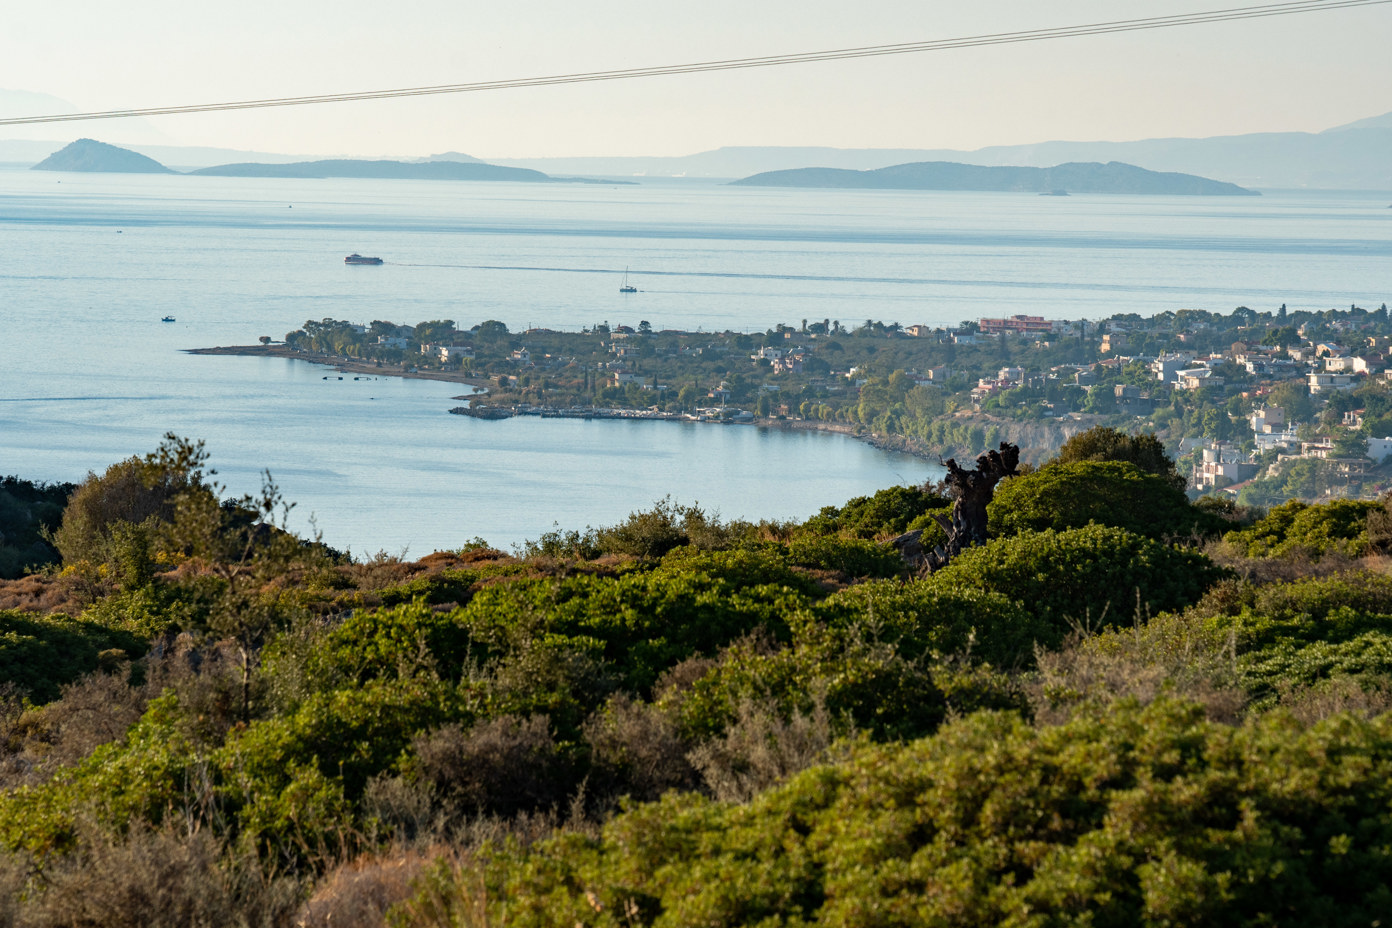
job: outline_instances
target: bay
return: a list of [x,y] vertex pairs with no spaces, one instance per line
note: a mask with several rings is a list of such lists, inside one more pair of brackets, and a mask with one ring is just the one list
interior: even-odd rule
[[[182,349],[277,338],[309,319],[503,321],[514,330],[650,321],[655,328],[753,331],[806,319],[940,324],[1014,312],[1073,319],[1189,308],[1324,308],[1385,301],[1392,232],[1386,193],[1275,192],[1261,198],[1043,197],[1007,194],[768,190],[673,182],[635,185],[561,185],[94,175],[0,171],[0,471],[34,479],[75,480],[120,458],[152,450],[166,431],[204,440],[231,491],[253,491],[266,467],[294,502],[300,528],[313,514],[328,543],[362,553],[455,547],[476,536],[505,547],[550,530],[612,523],[666,495],[744,518],[797,518],[887,485],[934,478],[939,467],[834,435],[655,422],[479,421],[445,414],[460,387],[423,381],[324,379],[325,370],[302,362],[185,355]],[[383,267],[344,267],[349,251],[384,256]],[[616,293],[626,267],[640,294]]]

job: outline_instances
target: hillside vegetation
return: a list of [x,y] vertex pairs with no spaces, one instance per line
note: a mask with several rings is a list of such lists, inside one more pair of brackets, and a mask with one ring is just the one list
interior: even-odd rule
[[1000,484],[989,510],[992,538],[931,575],[913,572],[888,540],[915,528],[929,536],[951,503],[936,487],[893,487],[787,524],[727,521],[663,500],[613,526],[556,530],[507,554],[478,541],[410,563],[383,556],[359,563],[282,529],[286,507],[270,479],[259,496],[224,501],[200,445],[171,436],[152,454],[118,463],[72,491],[50,540],[62,562],[0,585],[0,925],[716,925],[785,924],[983,925],[1372,924],[1392,907],[1392,580],[1386,570],[1392,511],[1386,503],[1283,506],[1265,514],[1187,501],[1158,442],[1098,433],[1071,442],[1060,459]]

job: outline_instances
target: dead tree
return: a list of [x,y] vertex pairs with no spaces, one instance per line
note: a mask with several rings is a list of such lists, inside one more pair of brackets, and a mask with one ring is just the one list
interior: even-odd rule
[[950,518],[934,514],[935,519],[946,535],[946,541],[927,552],[922,548],[920,529],[895,538],[892,543],[911,564],[935,571],[946,565],[965,548],[985,543],[988,538],[988,523],[987,508],[993,497],[995,487],[1003,478],[1018,475],[1019,447],[1002,441],[999,450],[986,452],[976,458],[976,467],[972,470],[961,468],[953,458],[943,462],[948,471],[944,481],[953,504]]

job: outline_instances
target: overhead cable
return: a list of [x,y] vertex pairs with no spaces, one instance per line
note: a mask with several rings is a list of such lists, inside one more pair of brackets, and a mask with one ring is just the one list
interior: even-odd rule
[[959,49],[1273,17],[1388,4],[1391,0],[1293,0],[1284,2],[1201,12],[947,39],[856,47],[812,52],[729,59],[673,65],[572,73],[535,77],[359,92],[270,98],[230,102],[127,109],[28,117],[0,118],[0,126],[199,113],[478,92],[781,66],[796,64],[921,53]]

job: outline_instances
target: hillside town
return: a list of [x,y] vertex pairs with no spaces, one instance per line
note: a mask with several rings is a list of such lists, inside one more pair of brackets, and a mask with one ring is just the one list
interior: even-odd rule
[[1289,498],[1370,497],[1392,485],[1392,470],[1383,466],[1392,450],[1392,325],[1384,305],[1315,311],[1236,309],[1227,314],[1184,309],[1147,318],[1121,313],[1102,320],[1053,320],[1027,315],[967,320],[954,327],[807,320],[758,332],[688,332],[602,322],[569,332],[541,329],[513,332],[495,319],[464,328],[447,319],[410,325],[313,320],[278,343],[262,338],[265,349],[332,363],[367,363],[374,370],[469,380],[487,393],[454,411],[487,419],[519,415],[662,418],[840,430],[907,452],[946,457],[1008,440],[1021,446],[1025,461],[1044,459],[1072,435],[1097,425],[1158,435],[1189,476],[1191,493],[1220,493],[1251,505],[1271,505]]

